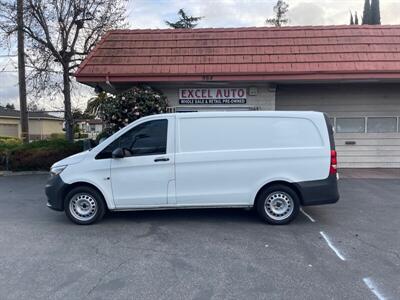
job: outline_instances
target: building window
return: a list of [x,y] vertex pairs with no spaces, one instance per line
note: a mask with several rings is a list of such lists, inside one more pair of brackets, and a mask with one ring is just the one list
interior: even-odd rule
[[336,132],[339,133],[364,133],[365,131],[365,118],[336,118]]
[[90,125],[90,132],[95,132],[96,130],[94,129],[96,129],[95,125]]
[[367,122],[367,132],[370,133],[382,133],[393,132],[397,132],[397,118],[395,117],[368,117]]

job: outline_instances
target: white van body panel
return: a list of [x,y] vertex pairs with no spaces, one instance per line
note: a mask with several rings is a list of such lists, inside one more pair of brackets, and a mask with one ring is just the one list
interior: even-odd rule
[[115,205],[112,192],[110,177],[110,170],[111,160],[96,160],[94,154],[90,152],[87,152],[85,159],[78,163],[70,165],[60,174],[61,179],[67,184],[83,183],[87,183],[92,185],[96,187],[102,194],[106,202],[109,209],[114,209]]
[[90,156],[90,154],[88,150],[70,156],[59,161],[54,164],[53,167],[55,167],[65,165],[70,165],[74,164],[79,163],[85,159],[86,159],[89,154]]
[[[261,111],[257,112],[219,112],[168,114],[156,115],[139,119],[121,130],[96,147],[78,158],[76,163],[68,164],[68,159],[59,162],[55,165],[69,164],[67,168],[60,175],[63,181],[68,184],[86,182],[98,188],[105,198],[108,208],[112,210],[191,207],[252,206],[258,191],[266,184],[274,181],[297,182],[320,180],[328,178],[330,163],[330,143],[324,114],[317,112],[308,112]],[[155,155],[132,157],[126,157],[119,159],[96,159],[97,155],[112,142],[134,127],[148,120],[168,119],[167,153],[163,155]],[[153,162],[156,157],[166,157],[169,161],[158,163]]]
[[[162,198],[167,199],[168,182],[174,178],[174,153],[175,145],[174,141],[175,125],[175,117],[172,115],[164,115],[164,119],[169,119],[167,145],[168,157],[170,158],[169,167],[163,166],[164,170],[149,168],[155,158],[148,156],[124,158],[123,162],[113,159],[105,159],[101,160],[95,159],[100,152],[115,140],[132,128],[147,121],[159,119],[158,116],[151,116],[142,118],[130,124],[108,138],[90,151],[86,151],[76,155],[79,157],[85,155],[79,163],[75,163],[76,159],[74,155],[56,163],[54,166],[69,165],[60,175],[63,181],[68,184],[72,184],[80,182],[88,183],[96,187],[103,195],[109,209],[149,206],[156,206],[167,202],[159,200]],[[153,186],[161,186],[159,193]],[[116,177],[114,181],[110,179],[112,174]],[[113,194],[113,181],[114,183],[114,188],[117,192]],[[145,172],[150,172],[149,176],[147,178]],[[143,184],[142,180],[146,180],[146,184]],[[143,202],[146,199],[151,203]],[[153,179],[153,184],[148,184]]]
[[181,205],[252,205],[257,191],[266,184],[273,181],[297,182],[323,179],[328,176],[330,160],[330,147],[328,133],[317,128],[327,128],[322,113],[258,112],[228,114],[224,113],[192,114],[182,114],[177,117],[177,147],[175,163],[177,188],[176,186],[177,202]]
[[[175,131],[175,119],[172,115],[164,118],[168,120],[167,147],[166,154],[158,155],[153,155],[126,157],[122,159],[111,159],[111,177],[114,201],[117,208],[127,208],[139,206],[163,206],[168,204],[168,190],[169,182],[174,181],[175,177],[174,163],[175,155],[174,133]],[[169,161],[155,163],[154,159],[158,157],[166,158]],[[148,120],[136,123],[136,125],[143,123]]]

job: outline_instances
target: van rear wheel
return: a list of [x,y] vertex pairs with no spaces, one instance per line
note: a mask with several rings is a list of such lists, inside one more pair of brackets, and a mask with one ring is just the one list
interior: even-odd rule
[[86,186],[78,187],[71,190],[66,196],[64,200],[64,209],[67,216],[71,221],[77,224],[82,225],[88,225],[100,220],[101,220],[104,215],[105,211],[105,207],[102,195],[94,189]]
[[295,191],[289,187],[285,185],[275,185],[267,187],[261,190],[257,197],[256,201],[257,211],[261,218],[266,222],[270,224],[277,225],[281,225],[290,223],[297,215],[299,211],[300,205],[299,197]]

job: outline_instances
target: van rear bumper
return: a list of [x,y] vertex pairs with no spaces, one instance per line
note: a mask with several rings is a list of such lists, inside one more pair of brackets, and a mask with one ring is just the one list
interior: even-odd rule
[[301,202],[303,206],[319,205],[336,203],[339,199],[339,195],[337,183],[337,179],[336,174],[330,174],[326,179],[313,181],[309,181],[299,182],[295,184],[299,191],[301,195]]

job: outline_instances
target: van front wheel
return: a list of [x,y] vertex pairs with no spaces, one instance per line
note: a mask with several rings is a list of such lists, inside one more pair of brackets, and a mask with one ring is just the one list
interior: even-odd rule
[[105,207],[103,199],[101,195],[95,189],[85,186],[77,187],[71,190],[66,196],[64,200],[64,209],[67,216],[71,221],[77,224],[82,225],[88,225],[100,220],[104,215],[105,211]]
[[299,211],[300,205],[299,197],[294,190],[287,186],[283,185],[274,185],[261,190],[257,197],[256,202],[257,209],[258,213],[263,220],[270,224],[277,225],[281,225],[290,223],[297,215]]

